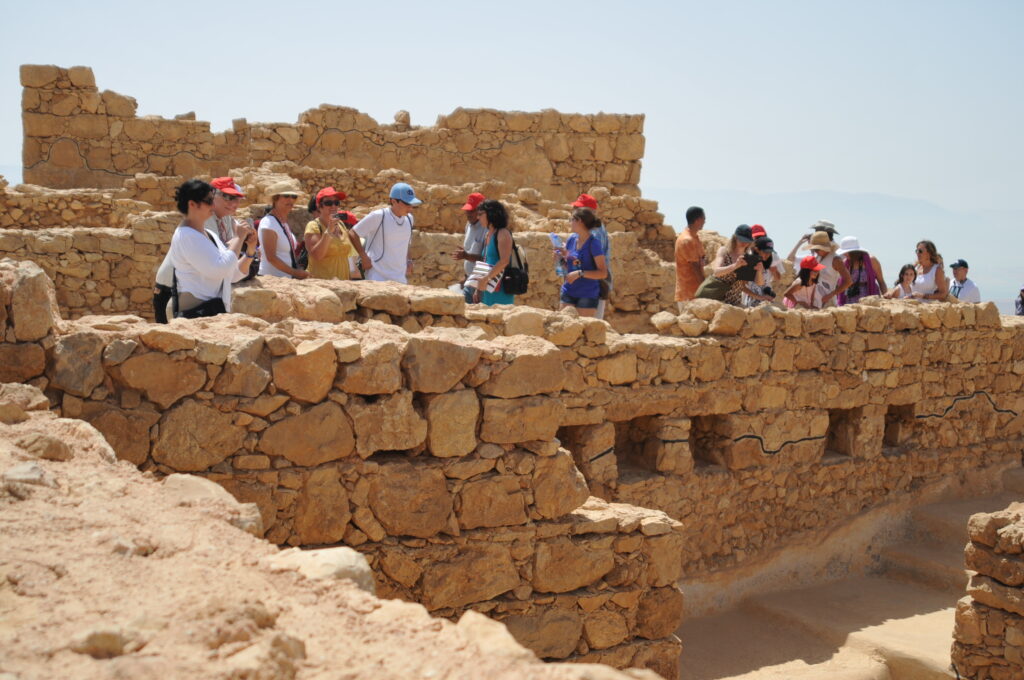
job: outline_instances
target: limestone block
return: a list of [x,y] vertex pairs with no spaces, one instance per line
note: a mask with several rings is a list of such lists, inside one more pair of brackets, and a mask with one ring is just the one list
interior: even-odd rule
[[422,568],[412,559],[402,553],[395,550],[385,552],[382,556],[379,563],[381,568],[388,577],[410,589],[418,582],[423,572]]
[[583,630],[583,621],[575,609],[565,609],[554,607],[546,607],[527,614],[510,616],[502,621],[514,638],[541,658],[550,659],[559,659],[566,658],[575,651]]
[[269,455],[282,456],[297,465],[313,466],[352,455],[355,442],[351,425],[341,408],[333,402],[326,402],[317,405],[300,414],[283,419],[272,425],[265,431],[260,439],[257,449]]
[[194,349],[197,344],[195,337],[175,329],[165,328],[153,328],[143,333],[139,338],[143,344],[156,351],[168,353],[176,351]]
[[271,374],[262,355],[265,343],[262,337],[253,337],[249,336],[240,339],[234,343],[222,371],[215,382],[214,389],[219,394],[235,395],[249,397],[256,397],[261,394],[271,380]]
[[24,382],[43,374],[46,368],[46,354],[40,345],[32,343],[24,343],[12,344],[0,343],[0,382]]
[[496,443],[514,443],[535,440],[549,440],[554,438],[565,411],[563,403],[559,399],[537,396],[512,399],[499,399],[487,398],[483,399],[483,420],[480,437],[484,441]]
[[525,336],[516,336],[508,338],[496,338],[491,345],[498,349],[504,349],[508,365],[491,374],[490,378],[477,388],[481,394],[505,398],[511,398],[560,391],[565,380],[560,351],[555,345],[541,338]]
[[477,446],[476,427],[480,412],[479,400],[474,390],[460,390],[453,392],[427,397],[424,413],[428,427],[427,448],[434,456],[441,457],[463,456],[473,451]]
[[1002,584],[989,577],[979,574],[974,574],[970,579],[967,589],[967,594],[977,601],[988,606],[1010,612],[1024,617],[1024,592],[1019,588],[1009,587]]
[[581,472],[577,469],[572,457],[564,450],[560,450],[555,456],[537,458],[534,468],[532,486],[534,493],[534,506],[539,515],[548,519],[556,519],[569,513],[581,506],[590,495],[586,480]]
[[673,585],[649,590],[641,597],[637,613],[635,632],[637,636],[652,640],[671,636],[681,623],[683,615],[683,594],[679,589]]
[[80,113],[68,119],[68,128],[67,132],[69,136],[81,139],[103,139],[108,135],[109,131],[107,117],[102,115]]
[[335,547],[310,550],[302,550],[298,548],[292,548],[261,559],[259,564],[273,571],[295,571],[312,580],[323,579],[329,580],[340,579],[348,579],[361,589],[371,594],[376,595],[376,587],[372,572],[365,556],[351,548],[345,547]]
[[597,375],[599,379],[613,385],[629,384],[637,380],[637,357],[635,353],[626,351],[619,353],[607,358],[602,359],[597,362]]
[[611,549],[611,539],[576,539],[561,538],[539,543],[536,550],[532,585],[538,592],[567,592],[590,585],[595,584],[614,568],[614,554]]
[[240,449],[246,435],[245,429],[234,425],[232,416],[205,405],[198,401],[189,399],[165,413],[160,422],[159,436],[153,446],[152,453],[153,459],[175,470],[186,472],[204,470],[222,461]]
[[583,628],[584,638],[591,649],[605,649],[621,643],[629,637],[629,629],[625,619],[619,612],[603,609],[587,615]]
[[23,262],[18,265],[11,289],[9,322],[14,328],[15,339],[19,341],[34,341],[44,338],[60,319],[55,300],[53,285],[43,270],[33,262]]
[[618,136],[615,146],[615,155],[617,159],[628,161],[633,161],[641,159],[644,153],[645,141],[642,134],[627,134]]
[[192,360],[177,360],[161,352],[149,352],[129,357],[117,370],[126,386],[145,392],[146,398],[165,409],[183,397],[193,394],[205,385],[207,378],[207,372]]
[[342,366],[337,375],[336,385],[341,391],[353,394],[389,394],[397,391],[401,388],[402,376],[400,365],[402,346],[386,339],[378,342],[365,342],[362,348],[362,356],[357,360]]
[[730,305],[722,305],[715,313],[713,318],[710,321],[709,329],[710,333],[717,335],[735,335],[739,333],[746,321],[747,316],[743,309]]
[[28,88],[44,88],[54,83],[58,79],[60,70],[57,66],[51,65],[33,65],[25,64],[20,66],[20,81],[22,86]]
[[367,281],[359,287],[356,302],[359,307],[384,312],[392,316],[404,316],[410,313],[410,305],[407,287],[394,284]]
[[379,470],[372,478],[368,499],[370,509],[391,536],[412,536],[428,538],[446,529],[452,510],[452,499],[447,489],[445,478],[440,468],[415,466],[403,459],[393,458],[381,462]]
[[98,386],[102,383],[105,376],[101,362],[104,340],[99,334],[91,332],[76,332],[58,338],[48,357],[47,373],[51,386],[79,397],[86,397]]
[[460,504],[458,512],[459,525],[463,529],[471,529],[485,527],[511,526],[525,524],[527,520],[526,503],[517,477],[513,475],[499,475],[467,482],[459,494]]
[[655,587],[674,586],[682,574],[682,559],[685,542],[683,537],[676,532],[647,538],[644,543],[642,551],[647,561],[647,575],[648,585]]
[[49,401],[40,389],[32,385],[18,384],[0,384],[0,404],[11,403],[16,404],[26,411],[45,411],[49,409],[50,405]]
[[468,547],[460,551],[448,561],[432,565],[431,569],[425,572],[422,579],[423,603],[429,611],[449,607],[462,607],[468,604],[489,600],[509,591],[519,585],[520,579],[508,547],[500,544],[486,545]]
[[94,88],[96,85],[94,75],[91,68],[84,66],[73,66],[68,69],[68,76],[72,86],[80,88]]
[[337,365],[337,358],[332,342],[328,340],[300,342],[295,354],[275,360],[273,364],[274,383],[297,400],[312,403],[320,402],[326,397],[334,382]]
[[372,402],[355,396],[349,402],[346,409],[352,420],[356,435],[356,450],[361,457],[366,458],[378,451],[414,449],[425,442],[427,434],[427,422],[416,410],[413,404],[411,391],[404,391],[385,396]]
[[971,542],[967,546],[965,553],[966,567],[979,573],[993,578],[1004,585],[1018,587],[1024,585],[1024,562],[1018,554],[1013,556],[997,553],[993,550],[983,545]]
[[89,423],[101,433],[116,453],[117,457],[136,465],[141,465],[148,458],[150,450],[150,429],[160,418],[160,414],[154,411],[139,408],[128,410],[100,402],[87,401],[83,405],[79,417]]
[[409,387],[416,392],[441,393],[450,391],[477,363],[482,353],[480,349],[469,345],[456,334],[437,329],[432,335],[419,334],[410,338],[401,364],[408,380]]
[[295,505],[294,531],[302,545],[312,545],[338,542],[344,535],[350,516],[348,495],[341,481],[338,469],[334,467],[322,467],[312,471],[300,491]]

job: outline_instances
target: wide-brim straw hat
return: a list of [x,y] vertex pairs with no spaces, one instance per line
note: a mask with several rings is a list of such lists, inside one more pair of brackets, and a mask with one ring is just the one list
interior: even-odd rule
[[851,252],[860,252],[864,253],[868,252],[860,246],[859,241],[856,236],[848,236],[841,239],[839,249],[836,255],[843,256]]
[[270,185],[264,189],[265,196],[272,202],[274,197],[287,194],[300,197],[304,194],[299,184],[296,180],[290,179],[281,180]]
[[836,244],[830,240],[827,232],[823,231],[817,231],[810,236],[806,250],[814,250],[830,252],[834,252],[839,248]]

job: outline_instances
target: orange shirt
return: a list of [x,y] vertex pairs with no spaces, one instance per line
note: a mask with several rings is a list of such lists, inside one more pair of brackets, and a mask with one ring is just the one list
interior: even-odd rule
[[684,301],[693,299],[696,291],[704,279],[703,273],[698,275],[693,267],[694,263],[699,263],[703,272],[705,251],[697,235],[684,228],[676,239],[674,249],[676,269],[676,282],[675,301]]

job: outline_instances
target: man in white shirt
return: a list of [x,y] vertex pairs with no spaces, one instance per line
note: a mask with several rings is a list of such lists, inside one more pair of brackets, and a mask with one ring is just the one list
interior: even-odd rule
[[408,251],[414,224],[412,210],[423,202],[415,196],[413,188],[408,183],[400,182],[392,187],[389,194],[390,207],[373,211],[357,223],[353,229],[363,240],[364,248],[372,266],[364,274],[366,279],[376,281],[394,281],[405,284],[412,269],[412,262],[408,258]]
[[966,303],[981,303],[980,291],[974,282],[967,278],[969,268],[967,261],[961,258],[951,265],[954,280],[950,285],[950,294],[955,297],[960,301]]
[[[478,207],[486,199],[482,193],[475,192],[470,194],[462,208],[467,218],[463,247],[452,254],[455,260],[464,260],[464,267],[467,278],[472,274],[475,263],[483,260],[483,247],[488,229],[479,223],[478,214]],[[473,294],[476,289],[467,283],[463,288],[464,295],[468,304],[472,303]]]
[[[205,230],[219,237],[220,241],[225,244],[231,241],[236,235],[234,216],[240,204],[240,200],[245,197],[244,191],[232,177],[221,177],[213,180],[210,184],[214,189],[213,204],[213,212],[204,225]],[[172,289],[174,268],[171,262],[171,255],[169,250],[157,271],[154,292],[154,315],[157,323],[168,323],[168,318],[165,310],[172,295]],[[243,252],[240,257],[244,256],[247,249],[255,250],[254,246],[243,245]],[[255,253],[249,253],[250,259]]]

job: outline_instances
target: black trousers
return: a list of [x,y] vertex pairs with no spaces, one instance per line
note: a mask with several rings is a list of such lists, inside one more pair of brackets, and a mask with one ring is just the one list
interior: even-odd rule
[[166,324],[168,320],[166,312],[167,305],[172,296],[172,288],[161,284],[155,284],[154,291],[153,301],[155,317],[156,322]]

